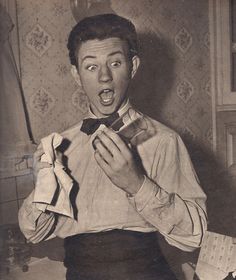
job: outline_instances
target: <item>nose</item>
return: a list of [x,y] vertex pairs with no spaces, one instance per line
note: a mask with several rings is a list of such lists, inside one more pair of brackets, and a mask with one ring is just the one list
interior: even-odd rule
[[104,65],[100,68],[99,73],[99,81],[104,83],[107,82],[108,82],[112,80],[112,75],[111,71],[107,65]]

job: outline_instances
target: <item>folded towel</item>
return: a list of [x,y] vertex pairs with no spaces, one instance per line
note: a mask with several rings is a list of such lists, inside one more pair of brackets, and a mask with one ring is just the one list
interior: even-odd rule
[[66,173],[65,169],[61,162],[57,158],[55,149],[60,146],[63,140],[62,136],[56,133],[53,133],[48,136],[42,139],[41,141],[44,152],[41,158],[41,162],[47,162],[52,165],[52,167],[46,168],[41,169],[38,174],[35,188],[34,199],[34,203],[36,203],[36,207],[40,210],[44,212],[47,210],[53,212],[68,216],[73,218],[73,209],[70,200],[69,196],[71,189],[73,185],[73,181],[70,176]]

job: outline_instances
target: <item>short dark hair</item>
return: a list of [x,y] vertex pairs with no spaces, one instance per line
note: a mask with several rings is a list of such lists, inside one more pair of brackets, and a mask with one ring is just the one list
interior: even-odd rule
[[137,33],[135,27],[131,21],[115,14],[102,14],[88,17],[87,17],[82,20],[75,25],[69,35],[67,47],[69,51],[69,55],[71,64],[78,67],[77,55],[76,54],[82,42],[95,39],[101,40],[113,37],[116,37],[127,42],[129,50],[129,57],[130,59],[138,53]]

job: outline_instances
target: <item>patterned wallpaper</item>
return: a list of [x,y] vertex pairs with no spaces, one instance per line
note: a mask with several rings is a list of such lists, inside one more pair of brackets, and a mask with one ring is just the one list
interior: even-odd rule
[[[208,1],[202,0],[120,0],[106,1],[96,0],[81,1],[89,6],[104,3],[120,15],[130,18],[135,24],[140,35],[140,54],[143,64],[130,90],[132,99],[137,107],[154,118],[161,120],[175,129],[183,136],[207,148],[211,148],[212,140],[210,77],[209,35],[208,12]],[[82,114],[87,108],[87,101],[86,97],[73,80],[70,73],[70,67],[67,55],[66,43],[68,32],[75,23],[70,10],[70,1],[60,0],[17,0],[20,40],[23,87],[25,93],[33,134],[36,140],[53,131],[61,131],[79,120]]]
[[61,131],[68,127],[80,119],[81,114],[86,108],[86,99],[79,91],[70,73],[70,66],[67,54],[67,50],[66,46],[68,34],[75,22],[70,9],[70,2],[63,0],[42,0],[38,1],[30,0],[19,0],[17,3],[20,41],[21,63],[22,80],[34,138],[37,142],[42,137],[54,131]]

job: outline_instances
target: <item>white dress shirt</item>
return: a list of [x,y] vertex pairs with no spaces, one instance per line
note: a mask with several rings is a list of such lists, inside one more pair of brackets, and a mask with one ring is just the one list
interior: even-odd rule
[[[70,174],[76,183],[74,190],[78,187],[74,200],[77,216],[73,219],[69,217],[51,212],[43,212],[35,207],[33,191],[25,200],[19,212],[19,223],[22,231],[28,240],[35,243],[50,237],[57,236],[64,238],[76,234],[97,232],[118,229],[146,232],[159,231],[170,244],[186,251],[191,251],[195,248],[199,247],[204,233],[207,227],[205,202],[206,197],[200,186],[186,149],[179,135],[159,122],[145,116],[155,129],[155,134],[136,146],[137,150],[146,174],[144,182],[137,194],[132,197],[112,183],[96,162],[92,142],[99,130],[103,129],[103,124],[93,135],[88,135],[80,131],[82,121],[73,127],[62,133],[63,137],[71,142],[65,153]],[[127,104],[117,113],[121,114],[131,106]],[[91,117],[90,111],[86,117]]]

